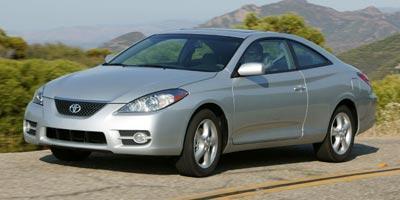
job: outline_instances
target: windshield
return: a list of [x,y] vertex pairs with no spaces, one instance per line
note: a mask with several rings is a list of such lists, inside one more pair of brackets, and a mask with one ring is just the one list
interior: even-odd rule
[[152,36],[134,45],[122,53],[110,62],[109,65],[119,65],[141,67],[152,67],[169,68],[187,70],[204,71],[215,72],[220,71],[226,66],[241,43],[243,39],[231,37],[205,35],[183,34],[162,34]]

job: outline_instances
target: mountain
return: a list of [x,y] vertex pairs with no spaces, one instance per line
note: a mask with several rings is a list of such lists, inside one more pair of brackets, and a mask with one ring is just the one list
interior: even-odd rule
[[145,36],[143,33],[139,32],[130,32],[113,39],[107,42],[100,46],[102,48],[106,48],[114,52],[119,52],[140,40],[144,38]]
[[120,35],[130,31],[135,30],[134,27],[126,26],[74,26],[70,27],[64,27],[56,28],[48,30],[30,31],[16,31],[10,32],[14,35],[18,35],[26,39],[30,44],[39,43],[57,43],[59,42],[71,46],[75,46],[87,49],[99,46],[102,43]]
[[374,42],[370,44],[361,46],[357,48],[342,53],[338,55],[339,58],[346,62],[355,66],[360,69],[364,72],[372,79],[378,79],[383,78],[386,74],[400,73],[400,34],[396,34],[394,35],[382,40]]
[[391,23],[398,27],[400,27],[400,12],[394,12],[396,13],[392,13],[388,15],[386,15],[386,19]]
[[398,7],[381,7],[379,8],[382,12],[387,13],[391,13],[400,12],[400,8]]
[[331,8],[309,3],[305,0],[284,0],[279,2],[262,6],[252,5],[246,5],[236,10],[214,18],[200,25],[200,27],[216,27],[227,28],[239,23],[242,21],[248,12],[254,12],[260,16],[278,15],[290,12],[293,12],[304,17],[307,22],[313,26],[320,28],[325,35],[329,46],[333,48],[335,52],[342,52],[349,49],[384,38],[400,31],[400,12],[394,13],[385,13],[374,7],[369,7],[361,10],[341,12]]
[[83,26],[61,27],[48,30],[30,30],[26,31],[20,30],[8,31],[10,35],[21,36],[29,43],[51,43],[60,42],[68,45],[81,47],[87,49],[97,47],[110,40],[123,34],[135,31],[141,32],[147,35],[172,29],[185,28],[190,28],[198,25],[200,21],[180,20],[168,20],[164,21],[126,25],[105,25]]

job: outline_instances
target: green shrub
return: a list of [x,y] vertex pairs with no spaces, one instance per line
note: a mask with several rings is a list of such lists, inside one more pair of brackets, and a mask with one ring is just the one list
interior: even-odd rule
[[26,106],[32,98],[34,91],[43,84],[60,76],[66,74],[84,69],[83,65],[71,61],[61,60],[48,61],[37,59],[19,61],[6,59],[0,59],[0,143],[0,152],[20,151],[36,149],[36,147],[27,144],[23,141],[22,132],[22,121]]
[[103,48],[93,48],[95,49],[91,49],[85,52],[86,56],[93,58],[100,58],[102,62],[104,58],[108,55],[112,53],[110,50]]
[[395,118],[399,119],[400,115],[400,79],[400,75],[387,75],[384,79],[377,81],[373,81],[372,85],[377,96],[378,96],[377,113],[377,123],[389,122]]
[[106,49],[93,49],[86,51],[82,49],[75,47],[68,46],[61,43],[56,44],[37,44],[29,45],[27,51],[27,59],[40,59],[51,60],[64,59],[80,63],[86,66],[90,66],[91,67],[95,66],[104,62],[104,57],[112,52]]

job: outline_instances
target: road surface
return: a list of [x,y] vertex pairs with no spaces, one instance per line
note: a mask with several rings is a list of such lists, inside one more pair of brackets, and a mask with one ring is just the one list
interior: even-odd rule
[[[97,199],[160,199],[189,198],[194,195],[232,188],[238,188],[252,186],[259,184],[271,184],[288,181],[293,181],[316,177],[373,170],[379,170],[400,167],[400,137],[374,138],[362,138],[357,138],[351,160],[344,163],[326,163],[315,160],[311,145],[305,145],[234,153],[223,156],[216,175],[206,178],[191,178],[178,175],[175,170],[170,158],[127,156],[96,153],[87,160],[82,162],[64,162],[56,160],[48,150],[32,152],[0,154],[0,199]],[[400,173],[395,173],[389,176],[378,176],[325,184],[320,184],[313,186],[279,190],[270,192],[261,190],[259,192],[228,198],[253,199],[313,199],[317,197],[321,199],[399,199],[400,193]]]

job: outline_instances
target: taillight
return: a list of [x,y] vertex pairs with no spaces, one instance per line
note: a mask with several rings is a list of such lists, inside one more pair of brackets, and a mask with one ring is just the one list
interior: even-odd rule
[[361,79],[370,86],[371,86],[370,81],[367,75],[361,72],[357,72],[357,74],[359,77]]

